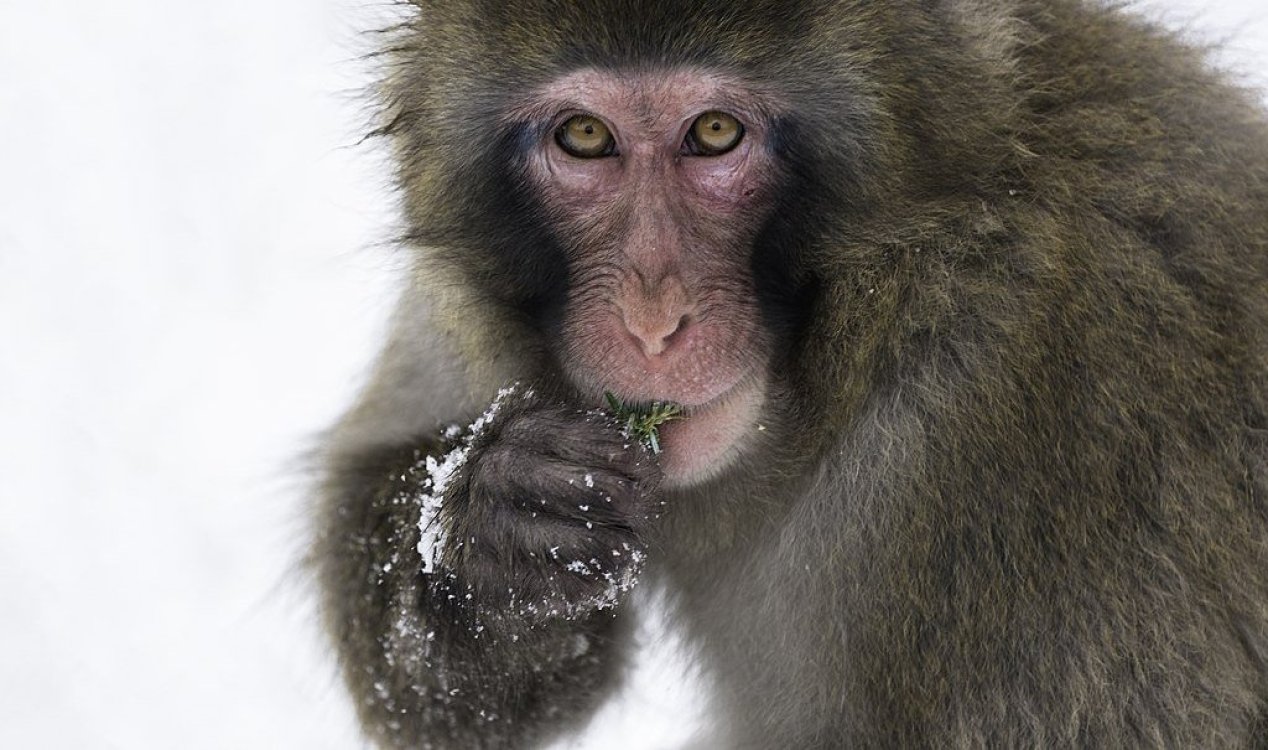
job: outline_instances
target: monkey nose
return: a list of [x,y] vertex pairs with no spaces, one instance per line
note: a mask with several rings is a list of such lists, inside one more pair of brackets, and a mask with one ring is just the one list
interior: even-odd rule
[[626,330],[648,358],[660,357],[673,346],[682,336],[691,323],[691,316],[687,313],[678,313],[660,316],[642,316],[632,315],[627,311],[624,316]]

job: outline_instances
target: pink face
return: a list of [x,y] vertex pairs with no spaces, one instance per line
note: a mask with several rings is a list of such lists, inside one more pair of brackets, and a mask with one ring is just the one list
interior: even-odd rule
[[587,70],[570,74],[536,93],[514,116],[550,124],[549,134],[533,147],[528,169],[559,236],[570,256],[571,276],[560,355],[567,375],[599,404],[606,389],[627,401],[673,401],[686,407],[687,418],[662,427],[662,462],[671,483],[697,483],[725,466],[752,430],[765,397],[770,343],[761,325],[750,264],[754,237],[770,210],[778,169],[770,154],[768,125],[775,103],[737,81],[698,72],[620,74]]

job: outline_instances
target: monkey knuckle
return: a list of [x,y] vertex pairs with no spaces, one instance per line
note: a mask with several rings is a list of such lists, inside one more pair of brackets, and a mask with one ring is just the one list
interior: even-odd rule
[[514,478],[519,475],[508,473],[503,467],[508,463],[501,460],[495,452],[485,453],[479,462],[475,463],[470,472],[470,477],[464,488],[462,484],[455,485],[455,492],[461,494],[464,490],[468,501],[460,506],[479,510],[497,506],[502,498],[521,494]]
[[504,425],[496,435],[489,441],[486,450],[493,452],[500,458],[507,469],[514,460],[522,460],[539,452],[543,442],[535,420],[524,419]]

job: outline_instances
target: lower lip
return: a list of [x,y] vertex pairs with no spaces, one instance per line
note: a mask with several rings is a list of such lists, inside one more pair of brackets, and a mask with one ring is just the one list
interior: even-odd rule
[[764,390],[760,382],[745,381],[704,405],[689,408],[684,419],[669,422],[660,428],[661,462],[668,486],[686,486],[704,481],[727,468],[738,452],[749,432],[754,429]]

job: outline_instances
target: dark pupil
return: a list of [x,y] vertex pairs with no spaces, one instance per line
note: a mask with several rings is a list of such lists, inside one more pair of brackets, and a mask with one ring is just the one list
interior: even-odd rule
[[586,124],[584,128],[584,132],[588,135],[594,135],[594,126],[590,124]]
[[711,129],[715,131],[720,131],[722,127],[721,123],[715,120],[710,125]]

